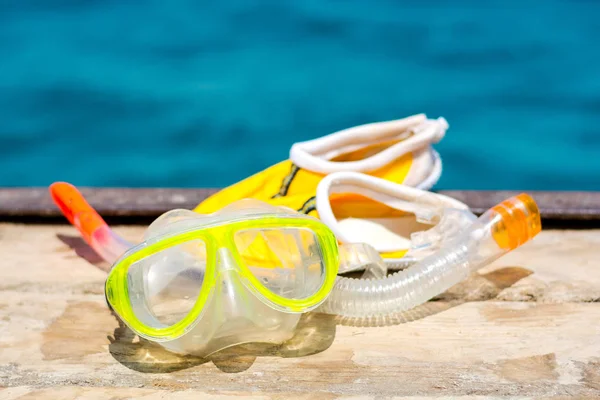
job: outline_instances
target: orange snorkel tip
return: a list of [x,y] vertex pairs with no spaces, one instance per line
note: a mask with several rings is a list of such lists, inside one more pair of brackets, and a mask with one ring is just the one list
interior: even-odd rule
[[70,223],[78,229],[88,243],[94,232],[102,226],[106,225],[105,221],[99,215],[87,202],[79,191],[71,184],[64,182],[58,182],[51,184],[49,190],[53,200]]
[[541,216],[537,205],[533,198],[528,194],[522,193],[522,194],[512,197],[493,207],[491,211],[499,216],[492,228],[492,233],[496,242],[502,249],[513,250],[525,243],[537,235],[541,230]]

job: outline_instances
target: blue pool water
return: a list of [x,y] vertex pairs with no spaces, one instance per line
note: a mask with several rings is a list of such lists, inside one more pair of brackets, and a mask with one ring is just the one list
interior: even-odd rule
[[0,186],[46,185],[56,180],[67,180],[80,186],[225,186],[286,157],[292,143],[358,124],[403,117],[417,112],[446,117],[451,126],[445,139],[436,146],[444,161],[444,173],[436,188],[477,189],[560,189],[600,190],[600,2],[567,0],[480,1],[476,0],[345,1],[319,0],[288,1],[106,0],[9,0],[0,2]]

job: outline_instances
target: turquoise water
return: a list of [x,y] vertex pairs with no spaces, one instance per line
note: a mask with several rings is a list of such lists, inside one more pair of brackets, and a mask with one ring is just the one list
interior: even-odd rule
[[600,2],[567,0],[511,1],[324,1],[259,1],[7,0],[0,3],[0,186],[46,185],[56,180],[67,180],[78,185],[117,186],[225,186],[286,157],[292,143],[362,123],[398,118],[419,112],[446,117],[451,126],[444,140],[436,146],[444,161],[444,173],[436,188],[489,189],[565,189],[600,190]]

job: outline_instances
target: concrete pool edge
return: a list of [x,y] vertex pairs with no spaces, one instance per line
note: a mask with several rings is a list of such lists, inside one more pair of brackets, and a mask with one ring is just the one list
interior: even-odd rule
[[[220,189],[150,188],[93,188],[85,187],[80,189],[91,204],[108,220],[124,223],[141,223],[155,218],[164,212],[176,208],[191,209],[204,199]],[[562,225],[572,223],[595,227],[600,226],[600,192],[542,191],[525,191],[533,196],[539,206],[542,217],[546,222]],[[0,188],[0,221],[21,222],[57,222],[62,216],[51,200],[47,188],[34,187],[36,188]],[[477,215],[507,198],[524,191],[504,191],[442,190],[438,192],[465,202]]]

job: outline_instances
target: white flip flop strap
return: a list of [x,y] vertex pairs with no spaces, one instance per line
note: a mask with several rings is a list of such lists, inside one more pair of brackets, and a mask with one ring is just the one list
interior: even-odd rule
[[[429,120],[422,114],[398,120],[368,124],[347,129],[313,140],[295,143],[290,150],[290,160],[300,168],[323,174],[345,171],[364,172],[373,171],[391,163],[404,155],[441,140],[445,134],[448,124],[444,118]],[[345,162],[329,161],[335,156],[378,143],[396,139],[401,139],[412,132],[414,134],[383,150],[374,155],[361,160]]]
[[342,243],[350,243],[349,239],[340,226],[333,212],[330,200],[330,195],[336,193],[356,193],[386,205],[391,208],[416,214],[421,213],[425,210],[449,208],[469,209],[464,203],[446,196],[399,184],[383,179],[356,172],[337,172],[325,176],[318,185],[316,193],[316,206],[319,217],[333,232]]

